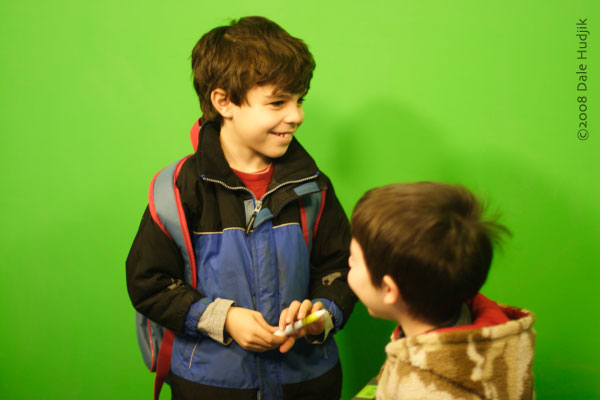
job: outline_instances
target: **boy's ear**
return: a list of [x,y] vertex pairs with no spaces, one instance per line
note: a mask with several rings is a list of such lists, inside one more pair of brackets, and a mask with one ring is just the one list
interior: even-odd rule
[[225,90],[220,88],[215,88],[211,93],[211,101],[215,109],[224,119],[228,119],[232,117],[232,110],[234,105],[231,100],[228,94]]
[[384,292],[383,300],[385,304],[390,305],[398,303],[398,301],[402,299],[402,295],[398,286],[394,280],[390,275],[385,275],[382,280],[382,288]]

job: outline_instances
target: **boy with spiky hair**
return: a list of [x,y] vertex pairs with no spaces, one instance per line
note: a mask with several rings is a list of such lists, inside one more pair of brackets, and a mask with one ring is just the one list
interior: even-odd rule
[[[294,137],[304,118],[303,103],[316,64],[306,45],[266,18],[247,17],[207,32],[193,48],[192,61],[195,89],[199,97],[203,116],[200,129],[192,130],[192,141],[197,150],[182,166],[176,185],[179,190],[191,236],[196,264],[196,290],[185,281],[182,257],[173,241],[161,230],[147,209],[127,260],[127,280],[130,297],[139,312],[175,333],[169,379],[174,399],[339,399],[341,392],[341,370],[336,346],[332,335],[346,323],[356,300],[346,281],[350,238],[348,221],[330,182]],[[275,336],[276,331],[320,309],[328,311],[324,318],[290,336]],[[312,210],[305,204],[310,201],[320,205]]]
[[464,187],[431,182],[395,184],[369,190],[357,203],[351,218],[351,251],[348,284],[373,316],[394,321],[399,324],[386,348],[387,358],[378,379],[377,399],[530,399],[533,395],[532,366],[534,347],[533,315],[528,311],[499,305],[478,293],[486,279],[493,256],[493,243],[506,228],[482,217],[482,210],[476,198]]

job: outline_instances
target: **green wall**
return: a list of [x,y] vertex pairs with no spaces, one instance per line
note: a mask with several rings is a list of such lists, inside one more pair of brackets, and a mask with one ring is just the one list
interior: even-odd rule
[[[133,312],[125,288],[124,262],[145,205],[148,182],[159,168],[191,151],[187,131],[200,112],[192,87],[188,55],[203,32],[243,15],[265,15],[308,43],[318,63],[306,105],[306,120],[297,137],[331,178],[347,214],[367,188],[398,181],[436,180],[464,183],[500,210],[513,235],[495,261],[483,292],[494,299],[533,310],[537,317],[536,390],[540,399],[600,399],[600,348],[597,287],[600,277],[600,171],[599,66],[600,1],[369,1],[251,1],[207,2],[121,1],[85,2],[64,0],[27,2],[0,0],[0,154],[2,193],[0,198],[1,248],[0,308],[2,315],[0,362],[0,397],[8,399],[147,399],[151,393],[152,375],[146,372],[137,348]],[[370,318],[360,304],[343,332],[338,335],[345,377],[344,399],[357,391],[380,367],[392,324]],[[587,101],[588,140],[578,140],[577,48],[576,24],[579,18],[589,19]]]

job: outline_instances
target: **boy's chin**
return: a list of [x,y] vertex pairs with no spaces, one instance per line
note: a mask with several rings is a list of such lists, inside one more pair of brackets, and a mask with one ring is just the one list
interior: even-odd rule
[[378,318],[383,318],[380,314],[371,309],[372,308],[367,307],[367,310],[369,314],[373,317]]
[[379,312],[367,307],[367,310],[370,316],[374,317],[374,318],[386,320],[394,322],[398,322],[393,318],[393,316],[388,313],[387,313],[380,311]]
[[270,159],[276,159],[281,157],[284,156],[287,151],[289,147],[289,145],[284,147],[273,149],[267,152],[264,152],[263,155],[264,156]]

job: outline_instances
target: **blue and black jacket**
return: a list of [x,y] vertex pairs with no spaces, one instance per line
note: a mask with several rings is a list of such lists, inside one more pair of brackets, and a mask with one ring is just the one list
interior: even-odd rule
[[[147,208],[127,260],[127,286],[134,307],[142,314],[176,333],[171,364],[172,373],[184,379],[211,388],[210,394],[223,387],[223,399],[227,398],[228,388],[260,393],[260,399],[277,398],[295,398],[285,386],[306,387],[312,383],[322,391],[325,387],[331,393],[321,393],[320,398],[339,397],[342,382],[323,382],[339,364],[337,349],[332,335],[322,344],[310,344],[303,340],[298,340],[290,352],[282,355],[277,349],[261,353],[248,352],[235,343],[224,345],[197,331],[197,324],[206,307],[217,298],[233,300],[238,306],[259,311],[270,325],[278,325],[280,312],[294,300],[319,299],[333,316],[335,330],[341,329],[351,313],[356,299],[346,283],[348,251],[350,236],[348,220],[335,195],[330,181],[318,168],[310,156],[294,138],[284,156],[273,161],[273,178],[263,199],[256,199],[227,164],[219,143],[219,124],[205,123],[200,131],[198,148],[195,154],[185,161],[177,181],[193,243],[197,268],[197,290],[185,283],[183,260],[178,248],[153,221]],[[300,204],[302,197],[315,192],[321,192],[323,205],[310,247],[302,233]]]

